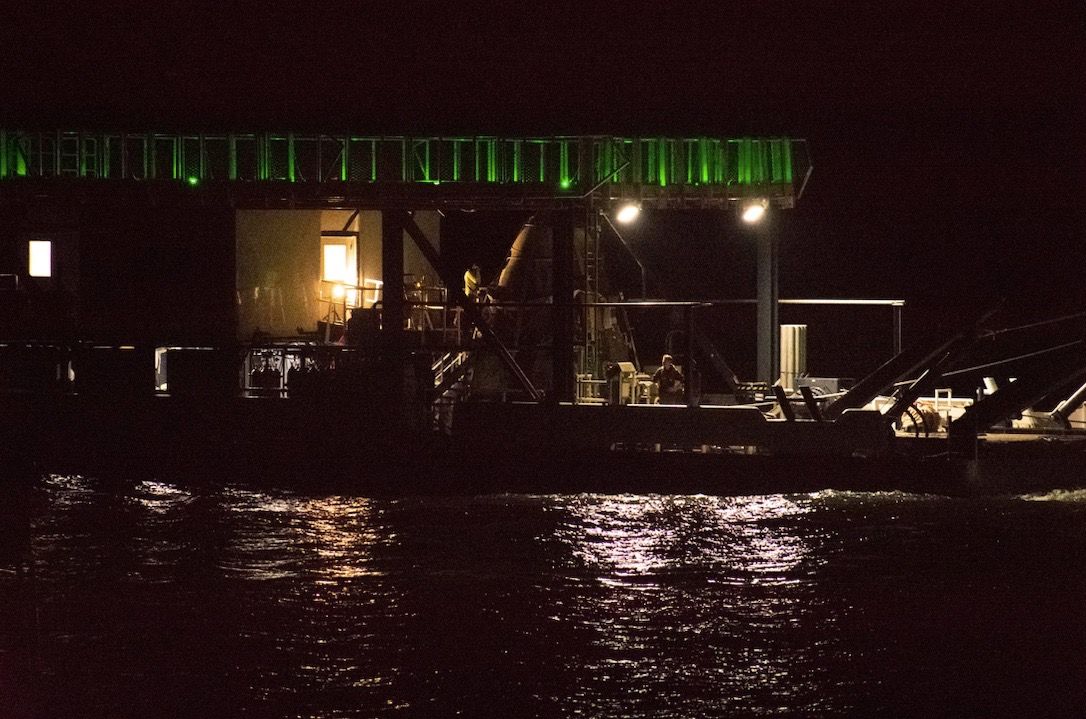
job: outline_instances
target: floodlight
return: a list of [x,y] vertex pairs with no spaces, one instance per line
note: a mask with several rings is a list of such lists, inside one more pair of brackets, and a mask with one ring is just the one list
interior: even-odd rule
[[630,203],[623,206],[619,209],[616,215],[616,221],[623,224],[630,224],[638,217],[641,210],[638,205]]
[[741,211],[741,219],[748,224],[754,224],[759,222],[764,218],[768,204],[765,199],[758,199],[743,204]]

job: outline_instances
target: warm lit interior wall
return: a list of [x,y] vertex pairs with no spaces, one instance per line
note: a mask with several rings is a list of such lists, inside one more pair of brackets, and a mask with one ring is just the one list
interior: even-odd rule
[[[248,338],[257,330],[276,336],[295,335],[298,328],[315,332],[317,323],[323,313],[318,301],[321,249],[322,210],[238,210],[236,220],[236,286],[238,294],[238,338]],[[329,217],[326,222],[333,223],[337,218]]]
[[[362,211],[359,216],[359,274],[361,283],[365,283],[366,279],[379,281],[383,280],[382,267],[381,226],[381,211]],[[373,291],[367,291],[364,295],[366,307],[371,305],[376,295]]]
[[[382,216],[381,211],[362,211],[359,216],[359,278],[363,283],[366,279],[383,281],[381,238]],[[428,286],[436,286],[438,282],[438,274],[418,249],[413,240],[405,232],[404,237],[404,270],[408,282],[424,279]],[[414,214],[415,222],[440,253],[440,214],[435,211],[418,211]],[[366,292],[367,305],[374,296],[372,292]]]
[[[358,285],[370,280],[382,281],[381,211],[363,211],[353,218],[350,210],[239,210],[236,219],[236,286],[239,299],[237,333],[240,339],[248,338],[257,330],[275,336],[295,335],[298,327],[311,332],[327,312],[327,305],[319,300],[322,295],[321,271],[322,243],[345,243],[348,247],[348,262],[352,270],[357,267]],[[404,245],[404,270],[409,282],[423,280],[429,287],[437,284],[437,273],[405,232]],[[435,211],[415,212],[415,222],[440,252],[440,215]],[[357,237],[322,237],[321,232],[341,232],[345,230],[358,232]],[[371,304],[375,296],[372,290],[364,293],[364,304]]]
[[[425,278],[426,286],[436,286],[438,282],[437,272],[425,258],[413,240],[405,232],[404,243],[404,269],[406,282],[419,281]],[[440,214],[435,211],[415,211],[414,219],[419,228],[439,253],[440,251]]]

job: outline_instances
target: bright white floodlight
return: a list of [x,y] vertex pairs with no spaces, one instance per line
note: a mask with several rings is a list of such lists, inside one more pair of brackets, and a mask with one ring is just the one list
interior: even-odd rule
[[640,207],[634,204],[626,204],[619,209],[616,215],[616,220],[622,224],[631,224],[639,215],[640,211]]
[[752,224],[760,222],[764,217],[766,212],[767,204],[765,200],[758,200],[745,205],[742,210],[741,214],[741,218],[745,223]]

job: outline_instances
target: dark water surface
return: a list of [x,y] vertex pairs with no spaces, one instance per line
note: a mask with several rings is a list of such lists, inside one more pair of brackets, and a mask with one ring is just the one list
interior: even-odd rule
[[1086,716],[1086,492],[971,499],[886,493],[828,493],[750,497],[569,495],[378,499],[73,476],[0,484],[0,717],[351,717],[392,716],[687,717],[724,716]]

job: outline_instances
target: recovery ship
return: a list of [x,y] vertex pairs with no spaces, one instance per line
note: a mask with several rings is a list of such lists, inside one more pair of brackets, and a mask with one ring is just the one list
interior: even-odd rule
[[[0,224],[5,252],[0,270],[0,382],[4,463],[40,471],[87,471],[114,466],[221,481],[243,476],[273,476],[297,484],[379,491],[631,491],[741,493],[843,488],[986,493],[1073,485],[1082,468],[1086,360],[1080,340],[1023,348],[1007,339],[1064,337],[1079,315],[1043,319],[1021,327],[999,327],[995,310],[965,320],[943,339],[902,347],[902,300],[781,299],[777,281],[778,238],[757,229],[760,218],[795,207],[812,172],[805,141],[790,138],[472,137],[376,137],[355,135],[115,133],[0,131]],[[724,212],[757,243],[757,298],[690,300],[647,297],[649,269],[621,228],[640,213]],[[858,381],[806,373],[806,326],[780,324],[782,306],[884,307],[891,321],[891,357]],[[464,216],[523,221],[499,271],[465,293],[462,271],[474,247],[453,230]],[[755,309],[757,378],[741,382],[718,347],[717,317]],[[651,369],[638,333],[661,336],[687,379],[681,405],[658,405]],[[612,290],[603,265],[608,252],[626,252],[642,272],[639,298]]]

